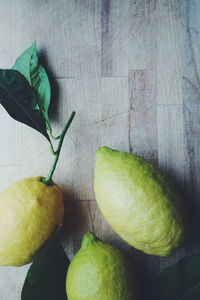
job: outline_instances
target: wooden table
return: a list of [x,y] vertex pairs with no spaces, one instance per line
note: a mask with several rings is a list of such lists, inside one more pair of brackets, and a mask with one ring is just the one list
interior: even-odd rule
[[[152,278],[164,268],[176,262],[179,258],[200,251],[200,239],[196,238],[174,252],[171,257],[162,258],[145,255],[124,243],[110,228],[98,210],[93,193],[93,174],[95,151],[99,146],[106,145],[122,151],[137,153],[153,161],[174,180],[183,194],[189,211],[196,211],[200,216],[200,158],[199,154],[200,140],[200,6],[200,0],[48,0],[44,1],[34,0],[8,0],[0,2],[0,68],[10,68],[19,54],[36,39],[41,61],[46,67],[52,82],[53,92],[51,111],[55,132],[60,132],[71,111],[76,110],[77,114],[65,140],[54,180],[63,188],[66,204],[66,217],[63,234],[63,244],[70,259],[79,248],[83,234],[88,231],[94,231],[100,238],[122,249],[131,256],[140,269]],[[31,129],[13,120],[0,107],[0,189],[2,190],[12,182],[23,177],[47,174],[53,160],[46,141],[43,136]],[[19,268],[0,267],[0,300],[18,300],[28,266]]]

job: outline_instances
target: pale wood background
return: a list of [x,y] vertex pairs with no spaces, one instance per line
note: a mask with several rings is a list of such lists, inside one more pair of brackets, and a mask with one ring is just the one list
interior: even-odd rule
[[[130,247],[114,234],[97,209],[92,186],[95,151],[99,146],[106,145],[124,151],[128,151],[142,155],[158,164],[176,183],[183,194],[192,219],[196,220],[200,214],[200,160],[199,156],[200,136],[200,0],[43,0],[8,0],[0,2],[0,68],[8,68],[12,66],[17,56],[36,39],[41,59],[47,67],[52,80],[54,95],[51,109],[56,132],[60,131],[71,111],[76,110],[77,114],[64,143],[60,160],[54,179],[64,190],[66,202],[66,219],[63,234],[64,246],[70,259],[79,247],[82,236],[87,230],[96,232],[99,237],[119,247],[131,256],[142,272],[145,268],[147,276],[152,278],[164,268],[184,256],[200,251],[200,239],[196,238],[188,242],[168,258],[160,258],[146,255]],[[29,128],[14,121],[0,108],[0,190],[22,177],[40,175],[46,175],[52,163],[52,158],[46,141],[43,136]],[[18,300],[28,266],[18,268],[0,267],[0,300]]]

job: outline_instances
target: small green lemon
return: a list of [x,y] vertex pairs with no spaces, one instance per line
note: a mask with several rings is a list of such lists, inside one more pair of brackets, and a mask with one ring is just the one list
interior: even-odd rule
[[131,269],[126,257],[116,248],[101,241],[92,233],[88,233],[84,235],[81,247],[71,262],[67,273],[66,284],[66,288],[68,300],[133,300],[137,299],[135,295],[135,281],[133,272]]
[[29,263],[33,258],[36,252],[49,237],[57,226],[61,224],[63,220],[64,210],[63,197],[60,188],[55,184],[47,185],[41,181],[41,177],[23,179],[13,184],[0,194],[0,265],[19,266]]
[[157,167],[139,156],[113,150],[107,147],[103,147],[97,150],[95,170],[94,187],[97,202],[100,209],[105,218],[113,229],[129,244],[149,254],[164,256],[168,255],[183,241],[184,235],[184,229],[180,196],[171,181],[161,174]]

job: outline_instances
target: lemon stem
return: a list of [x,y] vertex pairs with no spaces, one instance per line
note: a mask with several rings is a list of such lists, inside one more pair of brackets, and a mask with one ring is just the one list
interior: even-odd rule
[[49,140],[51,153],[54,155],[56,155],[56,151],[55,153],[53,145],[50,139]]
[[42,182],[43,182],[48,185],[50,185],[52,180],[52,177],[54,173],[59,157],[63,142],[65,135],[73,120],[75,115],[75,111],[73,111],[64,128],[60,136],[59,140],[58,147],[54,154],[55,156],[55,158],[53,164],[51,168],[48,176],[44,178],[42,178]]
[[50,137],[54,140],[58,140],[60,138],[60,134],[59,136],[54,136],[52,132],[52,129],[50,125],[48,120],[46,120],[46,125],[49,132]]

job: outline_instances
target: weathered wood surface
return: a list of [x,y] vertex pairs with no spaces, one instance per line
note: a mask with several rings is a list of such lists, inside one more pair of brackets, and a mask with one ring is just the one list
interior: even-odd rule
[[[67,211],[63,234],[63,243],[70,259],[78,249],[82,236],[88,229],[96,232],[99,237],[119,247],[129,254],[143,271],[145,266],[146,272],[151,278],[166,266],[170,265],[183,256],[200,251],[200,241],[197,237],[180,248],[169,258],[159,258],[146,255],[126,245],[110,228],[101,215],[96,205],[92,186],[95,151],[99,146],[106,145],[124,151],[129,151],[142,155],[158,164],[177,184],[182,192],[189,212],[193,215],[192,219],[197,220],[200,215],[200,179],[199,175],[200,165],[199,151],[200,145],[200,39],[200,0],[194,0],[83,0],[50,0],[44,1],[9,0],[0,2],[0,68],[10,68],[16,57],[36,39],[41,59],[47,67],[52,80],[54,92],[51,110],[56,131],[59,132],[71,110],[75,109],[77,114],[64,143],[62,152],[54,180],[64,189]],[[19,178],[41,174],[46,175],[52,162],[52,158],[45,139],[33,130],[10,119],[2,108],[0,108],[0,135],[1,139],[0,158],[0,191]],[[27,266],[20,268],[0,267],[0,300],[18,300],[27,269]],[[200,222],[195,221],[197,229]]]

